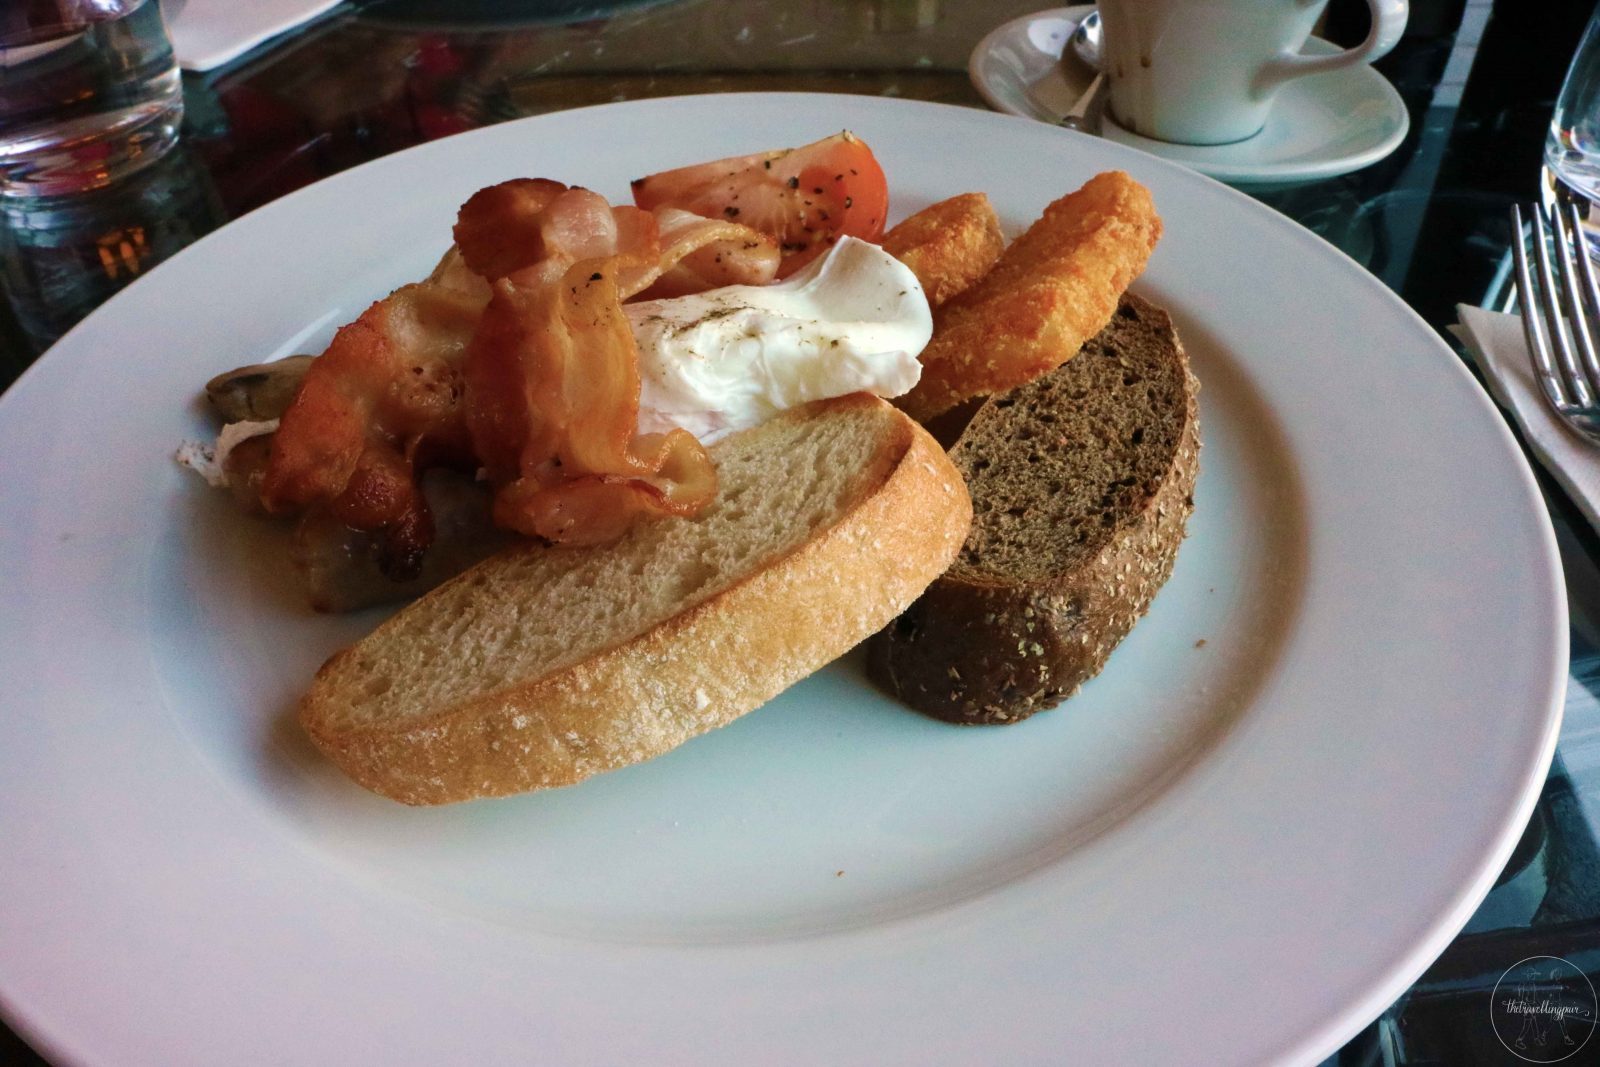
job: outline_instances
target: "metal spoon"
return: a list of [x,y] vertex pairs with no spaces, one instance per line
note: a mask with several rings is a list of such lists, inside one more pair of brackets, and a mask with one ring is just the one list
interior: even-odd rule
[[1100,19],[1098,11],[1092,11],[1079,22],[1070,39],[1070,46],[1077,58],[1096,73],[1089,85],[1057,123],[1060,127],[1095,134],[1099,132],[1098,114],[1094,112],[1105,87],[1105,76],[1100,70]]
[[1072,35],[1070,45],[1080,61],[1093,70],[1099,70],[1101,62],[1101,22],[1099,14],[1097,10],[1090,12],[1079,22]]

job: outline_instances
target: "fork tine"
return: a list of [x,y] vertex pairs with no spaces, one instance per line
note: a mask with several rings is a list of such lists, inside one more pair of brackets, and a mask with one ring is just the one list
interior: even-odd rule
[[[1516,286],[1522,308],[1521,318],[1528,347],[1532,356],[1541,388],[1550,404],[1558,408],[1565,403],[1565,391],[1551,358],[1551,348],[1540,312],[1540,301],[1531,276],[1524,238],[1524,219],[1519,207],[1513,204],[1511,211],[1513,234],[1513,255],[1516,274]],[[1530,228],[1532,238],[1536,244],[1541,237],[1536,218]]]
[[1560,402],[1587,407],[1593,404],[1592,393],[1576,362],[1563,320],[1561,300],[1550,261],[1549,244],[1550,220],[1543,207],[1537,206],[1534,213],[1533,244],[1538,269],[1541,294],[1540,307],[1560,372],[1556,382],[1564,396]]
[[1572,259],[1576,260],[1578,274],[1582,280],[1581,286],[1575,278],[1571,284],[1572,315],[1581,325],[1586,342],[1581,345],[1584,368],[1597,394],[1600,394],[1600,353],[1597,353],[1593,335],[1593,323],[1600,321],[1600,286],[1597,282],[1587,235],[1576,205],[1570,203],[1565,206],[1565,227],[1572,241]]
[[1578,364],[1591,393],[1600,393],[1600,364],[1597,359],[1589,314],[1584,302],[1584,285],[1579,276],[1582,268],[1578,263],[1587,265],[1588,255],[1580,225],[1570,223],[1565,212],[1557,209],[1552,217],[1556,249],[1561,277],[1568,330],[1577,349]]

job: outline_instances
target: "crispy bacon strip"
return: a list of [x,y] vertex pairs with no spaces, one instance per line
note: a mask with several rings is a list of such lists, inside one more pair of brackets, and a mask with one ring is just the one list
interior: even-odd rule
[[554,286],[532,270],[499,279],[469,353],[466,374],[469,425],[478,455],[498,489],[493,510],[496,523],[529,534],[567,543],[602,543],[618,537],[641,515],[692,515],[715,497],[715,469],[700,443],[686,431],[642,435],[637,432],[639,386],[637,349],[621,305],[619,278],[629,277],[636,266],[627,255],[577,261]]
[[492,281],[543,263],[549,280],[578,260],[622,253],[630,256],[617,283],[623,300],[642,293],[647,298],[683,295],[734,284],[765,285],[776,277],[781,258],[777,239],[725,219],[711,219],[666,206],[652,213],[627,205],[613,207],[597,194],[544,179],[518,179],[480,190],[463,205],[453,234],[467,268]]
[[632,206],[613,207],[596,193],[542,179],[517,179],[478,191],[460,208],[453,246],[425,281],[400,288],[343,328],[308,371],[275,436],[261,482],[261,502],[271,512],[313,511],[377,538],[383,572],[401,581],[416,575],[433,534],[432,518],[418,484],[429,465],[485,466],[500,486],[495,509],[500,524],[557,540],[600,542],[618,535],[639,513],[691,514],[714,495],[714,473],[699,443],[686,433],[637,435],[638,355],[619,303],[657,284],[681,293],[723,284],[769,282],[778,264],[773,242],[738,224],[667,210],[658,215]]
[[552,281],[575,261],[627,252],[637,278],[628,281],[642,288],[658,273],[655,252],[659,246],[659,229],[654,214],[626,205],[613,208],[600,194],[545,179],[514,179],[478,191],[462,205],[453,234],[467,268],[490,281],[541,266],[541,280]]
[[384,545],[380,560],[385,573],[402,580],[415,575],[432,536],[432,522],[415,480],[420,469],[428,464],[470,462],[470,440],[462,414],[461,356],[480,319],[484,302],[476,295],[425,282],[406,286],[368,308],[358,319],[339,330],[330,346],[311,366],[272,439],[271,451],[261,482],[261,502],[271,512],[289,512],[320,505],[349,527],[381,534]]
[[711,219],[668,206],[654,209],[663,248],[659,260],[661,274],[641,295],[644,300],[680,296],[730,285],[766,285],[775,279],[780,265],[781,255],[778,239],[725,219]]

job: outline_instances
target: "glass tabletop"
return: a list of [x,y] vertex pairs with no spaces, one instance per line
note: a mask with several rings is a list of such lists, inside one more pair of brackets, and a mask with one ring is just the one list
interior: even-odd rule
[[[0,388],[10,384],[51,341],[123,285],[226,221],[323,177],[412,145],[512,118],[610,101],[731,90],[817,91],[899,96],[980,108],[985,104],[966,72],[972,49],[992,28],[1038,9],[1037,0],[800,0],[376,0],[344,4],[213,71],[184,73],[185,122],[178,147],[161,160],[99,193],[47,200],[0,200]],[[1377,67],[1397,88],[1410,114],[1410,130],[1396,152],[1360,171],[1324,181],[1241,188],[1332,242],[1392,288],[1447,340],[1458,302],[1500,307],[1508,302],[1509,205],[1536,198],[1544,135],[1566,63],[1593,8],[1588,2],[1557,0],[1530,8],[1503,0],[1413,0],[1406,37]],[[1329,1064],[1508,1064],[1522,1060],[1494,1037],[1489,1006],[1496,984],[1527,957],[1557,957],[1594,979],[1600,972],[1600,538],[1540,468],[1535,467],[1557,529],[1572,610],[1572,652],[1565,725],[1543,795],[1517,852],[1478,912],[1418,983],[1332,1059]],[[1366,3],[1335,0],[1318,32],[1336,43],[1353,44],[1365,34]],[[42,1063],[12,1032],[0,1028],[0,1062]]]

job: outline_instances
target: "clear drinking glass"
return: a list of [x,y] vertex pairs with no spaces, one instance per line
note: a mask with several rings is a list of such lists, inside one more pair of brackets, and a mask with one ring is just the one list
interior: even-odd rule
[[58,195],[102,187],[162,156],[175,143],[182,114],[181,80],[157,0],[0,0],[0,197]]
[[1541,190],[1547,207],[1569,202],[1576,204],[1592,235],[1600,221],[1600,135],[1600,6],[1587,25],[1570,65],[1553,113],[1546,140]]
[[40,353],[107,298],[225,221],[226,213],[205,166],[181,143],[155,161],[102,188],[57,196],[0,196],[0,287],[24,336],[29,354]]

